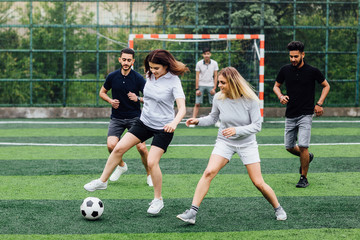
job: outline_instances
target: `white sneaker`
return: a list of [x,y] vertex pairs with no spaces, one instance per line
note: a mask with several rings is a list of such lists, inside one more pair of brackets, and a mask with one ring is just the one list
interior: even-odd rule
[[112,174],[109,179],[111,181],[117,181],[121,175],[127,171],[128,169],[126,162],[125,165],[122,167],[121,167],[118,165],[115,170]]
[[84,185],[85,190],[90,191],[88,192],[92,192],[96,190],[103,190],[107,188],[107,182],[103,182],[99,179],[98,179],[91,181],[91,182]]
[[147,183],[149,187],[153,187],[153,184],[151,176],[152,175],[148,175],[147,178]]
[[161,199],[157,199],[155,198],[150,204],[149,202],[150,207],[148,208],[147,213],[155,215],[159,213],[162,208],[164,207],[163,200]]
[[279,209],[275,211],[276,219],[282,221],[286,220],[287,219],[287,215],[283,208],[281,206],[280,209]]

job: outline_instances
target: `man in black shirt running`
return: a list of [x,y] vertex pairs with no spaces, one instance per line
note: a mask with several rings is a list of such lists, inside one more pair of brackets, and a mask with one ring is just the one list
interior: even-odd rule
[[[322,73],[316,68],[311,66],[304,62],[305,53],[303,43],[298,41],[293,41],[288,44],[289,55],[291,64],[286,65],[281,68],[278,74],[274,85],[273,90],[282,104],[286,104],[285,135],[284,140],[287,151],[294,155],[299,156],[301,165],[300,170],[301,178],[295,187],[304,188],[308,186],[307,173],[309,168],[309,164],[315,156],[307,150],[310,144],[312,120],[314,113],[318,116],[323,115],[323,104],[330,89],[330,85],[324,77]],[[315,83],[322,85],[322,91],[320,97],[315,105]],[[286,94],[283,95],[280,88],[285,82]]]

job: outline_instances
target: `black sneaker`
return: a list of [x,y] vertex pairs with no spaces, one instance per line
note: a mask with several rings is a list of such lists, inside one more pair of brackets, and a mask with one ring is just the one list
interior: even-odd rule
[[307,188],[305,187],[309,186],[309,184],[307,178],[304,176],[302,174],[298,183],[296,185],[297,188]]
[[[311,163],[314,157],[314,154],[313,153],[309,153],[309,165]],[[301,174],[302,174],[302,170],[300,165],[299,172]]]

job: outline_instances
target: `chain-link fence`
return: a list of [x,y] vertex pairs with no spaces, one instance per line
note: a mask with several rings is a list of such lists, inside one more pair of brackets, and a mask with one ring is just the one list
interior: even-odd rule
[[[127,45],[128,37],[130,33],[203,34],[265,34],[265,106],[281,106],[272,91],[275,77],[281,66],[289,62],[286,44],[294,39],[305,42],[305,61],[321,70],[331,85],[331,92],[326,100],[326,106],[359,106],[359,78],[360,26],[359,22],[360,0],[337,1],[333,0],[289,0],[267,1],[263,0],[225,1],[191,0],[185,1],[120,1],[112,0],[62,1],[0,0],[0,106],[105,106],[104,102],[98,97],[98,93],[108,73],[120,67],[118,60],[120,50]],[[210,42],[196,42],[191,45],[184,43],[147,43],[137,50],[135,70],[143,74],[142,63],[144,53],[159,47],[173,51],[175,56],[191,68],[191,73],[185,75],[181,78],[186,86],[187,106],[193,106],[195,64],[201,57],[201,47],[210,46],[214,51],[213,58],[218,61],[220,68],[230,65],[237,67],[244,77],[255,85],[257,80],[241,66],[257,66],[254,48],[240,46],[230,41],[224,43]]]

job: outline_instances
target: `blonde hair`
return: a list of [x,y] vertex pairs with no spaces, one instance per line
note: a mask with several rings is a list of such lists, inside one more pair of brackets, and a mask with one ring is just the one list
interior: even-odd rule
[[224,98],[237,99],[243,97],[259,101],[258,97],[255,92],[253,87],[248,83],[234,67],[228,67],[224,68],[220,71],[218,76],[223,76],[227,81],[229,85],[229,93],[226,94],[222,93],[219,94],[218,99],[226,99]]

